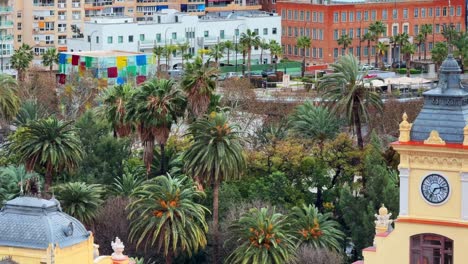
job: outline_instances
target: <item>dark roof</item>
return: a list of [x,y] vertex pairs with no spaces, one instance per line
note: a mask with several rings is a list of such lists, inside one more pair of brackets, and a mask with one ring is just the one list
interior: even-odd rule
[[60,208],[60,204],[55,200],[48,200],[32,197],[18,197],[6,203],[0,212],[0,246],[6,246],[26,248],[43,249],[48,248],[50,243],[57,245],[61,248],[72,246],[88,239],[90,234],[78,220],[62,212]]
[[461,70],[452,55],[449,55],[440,68],[439,73],[439,82],[437,87],[424,93],[424,105],[421,111],[415,120],[412,127],[411,134],[411,140],[418,141],[426,140],[432,130],[437,130],[441,138],[448,143],[463,143],[464,137],[463,129],[467,125],[468,115],[468,90],[461,84],[460,77]]

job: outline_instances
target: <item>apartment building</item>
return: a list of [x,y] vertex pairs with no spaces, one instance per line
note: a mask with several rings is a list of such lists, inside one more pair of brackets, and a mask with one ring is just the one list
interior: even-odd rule
[[10,74],[15,74],[11,68],[10,59],[12,54],[14,50],[13,41],[13,22],[12,18],[13,12],[10,2],[12,0],[0,0],[0,72]]
[[[296,46],[296,40],[298,36],[307,36],[311,38],[311,48],[305,50],[306,61],[310,64],[321,63],[332,63],[345,53],[351,53],[358,57],[364,64],[370,59],[373,63],[376,50],[374,41],[370,49],[367,48],[367,43],[361,41],[362,37],[368,30],[369,25],[376,21],[382,21],[386,26],[386,31],[379,41],[389,42],[390,37],[404,32],[409,34],[411,42],[415,36],[417,36],[423,24],[431,24],[434,32],[427,37],[427,47],[423,44],[413,57],[417,57],[426,49],[429,58],[434,43],[446,40],[441,33],[445,26],[452,25],[457,31],[465,31],[466,4],[464,0],[373,0],[356,0],[351,3],[343,1],[299,0],[290,1],[282,0],[276,4],[278,13],[282,15],[282,43],[285,57],[298,60],[302,58],[302,50]],[[337,41],[341,35],[346,34],[353,39],[351,45],[345,50]],[[389,50],[383,60],[388,63],[392,62],[392,49]],[[398,49],[393,52],[399,53]]]

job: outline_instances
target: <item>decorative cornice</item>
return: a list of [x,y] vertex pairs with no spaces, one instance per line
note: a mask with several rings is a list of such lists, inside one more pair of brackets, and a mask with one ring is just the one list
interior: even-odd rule
[[429,137],[425,140],[424,139],[424,144],[440,145],[444,145],[446,144],[445,142],[440,136],[438,132],[439,131],[433,130],[430,133]]

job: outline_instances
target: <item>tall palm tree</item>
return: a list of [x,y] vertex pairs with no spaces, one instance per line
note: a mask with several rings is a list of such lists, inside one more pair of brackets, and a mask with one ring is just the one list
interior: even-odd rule
[[235,47],[234,43],[232,41],[228,40],[224,42],[223,43],[223,44],[227,52],[227,63],[229,66],[230,62],[230,51],[234,49]]
[[430,34],[432,34],[433,29],[431,24],[423,24],[420,31],[424,36],[424,43],[425,47],[424,52],[424,60],[426,60],[427,48],[427,36]]
[[310,48],[311,44],[311,40],[309,37],[305,36],[300,36],[302,37],[297,38],[296,45],[298,48],[302,50],[303,59],[302,60],[301,73],[301,77],[304,77],[305,73],[305,62],[306,54],[305,50]]
[[246,48],[247,54],[247,69],[249,77],[250,79],[251,73],[251,59],[252,47],[256,47],[258,46],[260,42],[260,38],[256,32],[249,29],[247,29],[247,31],[241,34],[240,41],[244,46]]
[[389,42],[392,46],[392,62],[396,62],[396,49],[399,44],[400,34],[396,34],[398,35],[392,36],[389,38]]
[[223,58],[224,50],[225,49],[223,44],[222,43],[218,43],[210,47],[208,54],[211,59],[212,57],[215,61],[216,67],[218,68],[220,67],[219,62],[220,59]]
[[209,116],[199,119],[192,123],[188,130],[188,134],[192,137],[192,144],[184,154],[185,167],[187,174],[195,177],[199,184],[209,185],[213,187],[213,226],[215,254],[215,260],[217,260],[219,251],[219,189],[223,181],[240,178],[245,167],[246,161],[243,152],[242,139],[238,126],[229,124],[228,119],[224,113],[219,113],[213,112]]
[[334,72],[323,76],[318,87],[323,94],[323,99],[334,102],[333,110],[338,113],[345,115],[347,122],[354,127],[357,138],[358,145],[361,150],[364,146],[361,125],[362,119],[368,120],[368,110],[372,107],[380,111],[383,109],[383,103],[379,94],[365,87],[365,83],[371,80],[363,78],[366,74],[360,73],[358,59],[352,55],[347,55],[340,58],[338,62],[330,65]]
[[207,245],[206,234],[208,230],[208,226],[205,219],[205,214],[209,212],[207,208],[196,202],[205,198],[205,194],[197,190],[195,185],[185,177],[177,178],[173,178],[170,176],[159,176],[147,182],[134,192],[134,198],[127,208],[130,210],[129,217],[131,221],[130,228],[130,239],[137,242],[137,247],[143,243],[147,246],[154,246],[157,252],[164,254],[166,264],[173,263],[173,258],[182,253],[186,253],[190,256]]
[[162,55],[163,57],[164,51],[164,47],[160,46],[156,46],[154,47],[153,48],[153,54],[156,56],[157,60],[157,76],[160,77],[161,68],[160,64],[161,60]]
[[32,47],[28,45],[23,43],[14,53],[11,58],[11,66],[18,71],[18,76],[20,81],[24,81],[25,77],[25,72],[28,68],[34,57]]
[[266,39],[261,39],[258,45],[258,46],[260,49],[260,64],[264,64],[263,61],[263,55],[264,51],[268,50],[270,48],[269,44],[270,43],[265,40]]
[[127,116],[128,112],[127,107],[128,102],[132,99],[132,96],[135,91],[135,88],[128,84],[123,85],[116,85],[105,90],[101,96],[100,100],[103,102],[99,110],[104,117],[112,126],[114,130],[114,135],[120,137],[125,137],[129,135],[132,131],[132,123],[128,120]]
[[400,35],[399,40],[399,54],[400,56],[399,60],[400,62],[404,59],[402,58],[403,54],[402,49],[404,45],[405,45],[410,42],[409,41],[410,36],[405,32],[402,33],[398,35]]
[[269,44],[270,48],[271,62],[275,61],[275,71],[277,70],[278,58],[282,56],[283,52],[283,50],[280,44],[274,40],[271,40]]
[[380,58],[381,68],[385,67],[384,66],[383,58],[386,53],[387,52],[389,48],[389,44],[385,42],[382,41],[382,42],[379,41],[376,46],[376,52]]
[[164,165],[165,161],[164,150],[171,130],[171,126],[182,116],[185,108],[185,99],[182,92],[173,80],[159,79],[153,79],[146,82],[135,91],[130,101],[127,102],[128,120],[135,123],[144,146],[144,163],[148,174],[150,173],[154,146],[154,141],[157,140],[161,150],[161,163],[160,174],[166,174]]
[[238,221],[233,223],[230,227],[232,238],[240,244],[226,260],[226,263],[240,264],[241,263],[276,264],[290,263],[295,260],[295,252],[297,248],[296,243],[297,239],[294,235],[294,231],[291,227],[291,220],[284,215],[275,211],[275,208],[260,208],[262,209],[253,208],[241,217]]
[[[386,26],[383,22],[379,21],[375,21],[369,25],[369,33],[370,31],[373,37],[373,41],[375,41],[376,45],[377,46],[380,37],[386,30]],[[375,67],[378,67],[378,55],[376,51],[375,56]]]
[[361,40],[363,42],[367,42],[367,46],[368,54],[367,53],[368,60],[367,64],[370,65],[371,50],[371,41],[373,41],[373,36],[371,32],[368,32],[364,34]]
[[459,32],[457,32],[453,25],[448,25],[444,24],[442,28],[442,32],[441,33],[442,35],[446,40],[449,46],[449,52],[451,53],[453,50],[453,42],[457,40],[459,36]]
[[345,52],[347,52],[347,48],[351,45],[352,41],[352,39],[349,35],[345,34],[343,35],[341,35],[337,41],[338,45],[343,46],[343,50],[344,48]]
[[45,192],[48,192],[52,183],[53,172],[62,169],[71,169],[77,166],[83,155],[81,143],[77,135],[77,130],[72,124],[72,122],[66,122],[59,120],[55,117],[37,120],[29,123],[16,131],[9,145],[9,151],[18,155],[21,161],[24,162],[28,171],[32,171],[37,164],[45,169]]
[[20,107],[20,100],[18,96],[18,84],[16,80],[10,76],[5,74],[0,74],[0,121],[9,121],[15,117]]
[[425,41],[425,38],[423,34],[421,33],[420,33],[416,36],[415,40],[417,45],[418,51],[418,59],[420,62],[421,58],[421,49],[422,45]]
[[432,60],[436,65],[436,73],[437,71],[437,70],[446,58],[448,54],[448,44],[445,42],[439,42],[435,43],[434,47],[431,51],[431,54]]
[[312,205],[305,205],[305,204],[300,207],[295,206],[292,210],[292,217],[294,220],[294,227],[302,244],[308,244],[317,249],[324,248],[340,252],[342,251],[342,242],[345,235],[340,229],[339,223],[333,220],[331,213],[321,214],[317,208]]
[[209,105],[211,96],[212,96],[216,88],[216,79],[218,76],[218,70],[209,66],[208,63],[204,63],[201,57],[197,57],[192,63],[187,63],[184,75],[183,76],[181,84],[182,88],[185,92],[188,100],[188,108],[196,118],[205,114]]
[[59,62],[59,55],[56,49],[54,48],[50,48],[46,50],[46,51],[42,56],[42,64],[47,67],[49,67],[49,71],[51,75],[52,73],[53,66]]
[[166,72],[172,68],[171,64],[171,59],[173,55],[177,50],[177,45],[172,44],[168,44],[163,47],[163,55],[166,59]]
[[104,189],[100,184],[87,184],[83,182],[70,182],[53,187],[57,200],[58,199],[64,212],[76,218],[81,222],[88,225],[92,223],[98,212],[103,201]]
[[410,77],[410,73],[411,65],[410,67],[411,59],[412,55],[414,54],[416,50],[416,46],[414,44],[407,42],[402,48],[402,52],[404,55],[404,56],[406,63],[406,76],[409,77]]
[[185,56],[190,47],[190,44],[187,42],[183,42],[185,43],[179,43],[177,46],[177,50],[180,51],[181,57],[182,61],[181,59],[182,68],[183,70],[184,64],[184,59],[186,58]]

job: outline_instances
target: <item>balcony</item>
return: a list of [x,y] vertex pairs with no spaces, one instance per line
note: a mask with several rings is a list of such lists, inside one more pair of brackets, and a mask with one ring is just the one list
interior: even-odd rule
[[66,3],[58,3],[57,6],[57,8],[62,9],[66,9]]
[[12,42],[14,39],[14,35],[12,34],[7,34],[5,35],[0,35],[0,43]]
[[13,12],[13,8],[11,7],[0,7],[0,15],[3,14],[7,14]]
[[14,25],[12,21],[0,21],[0,29],[13,28],[13,24]]

